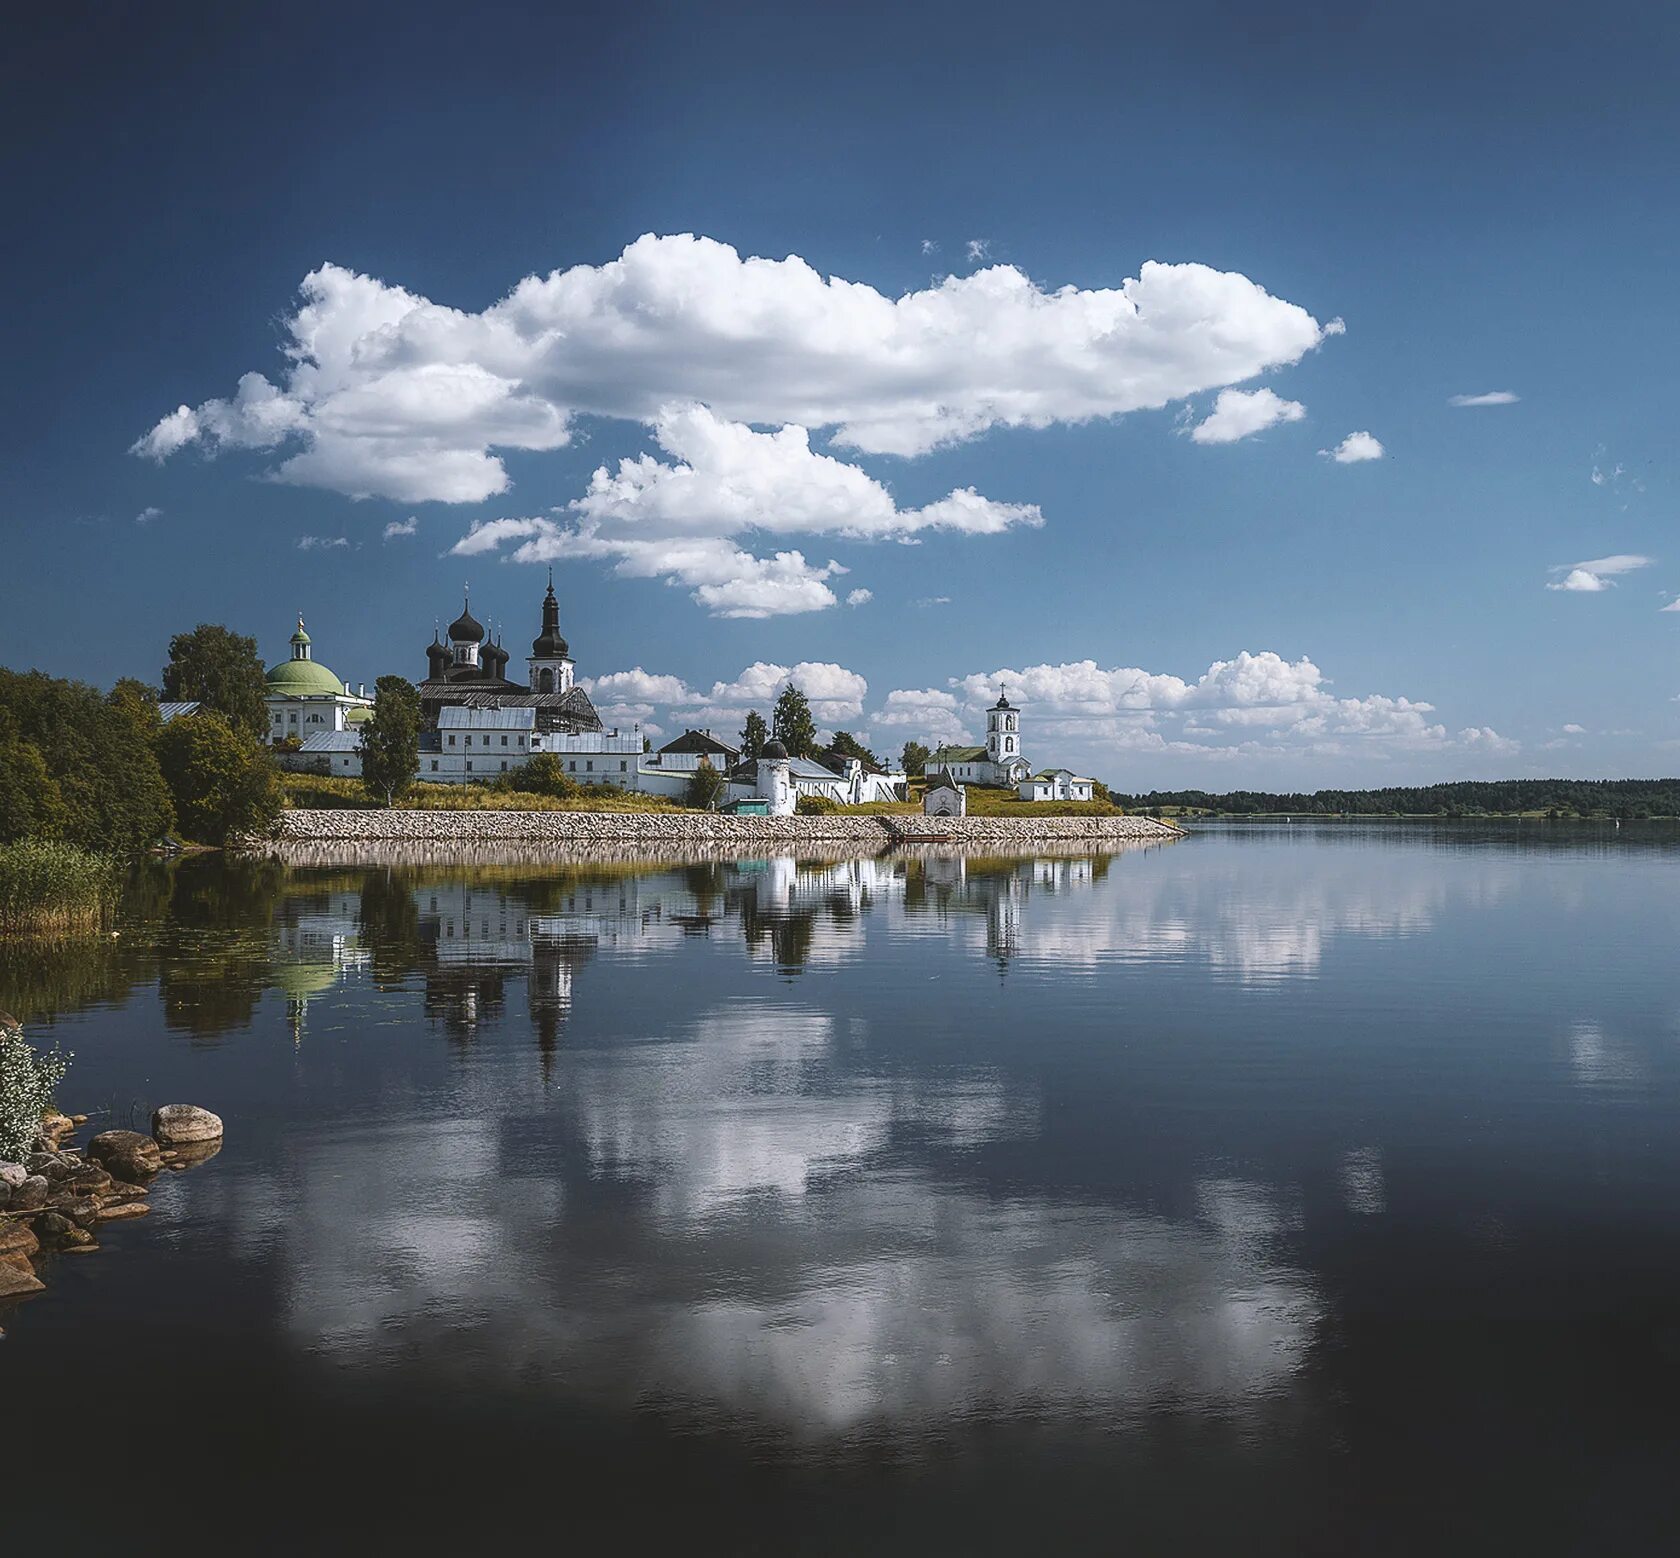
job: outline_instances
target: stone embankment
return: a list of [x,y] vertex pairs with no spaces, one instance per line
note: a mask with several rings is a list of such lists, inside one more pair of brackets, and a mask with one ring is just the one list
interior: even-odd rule
[[191,1105],[168,1105],[154,1112],[151,1134],[112,1129],[93,1136],[83,1151],[72,1140],[86,1116],[50,1115],[43,1119],[34,1147],[22,1163],[0,1162],[0,1301],[36,1294],[45,1288],[38,1267],[43,1257],[53,1253],[82,1253],[97,1249],[96,1234],[102,1224],[146,1216],[151,1183],[162,1171],[180,1171],[203,1163],[220,1151],[224,1126],[216,1115]]
[[815,848],[873,852],[903,844],[938,844],[974,849],[1030,849],[1045,843],[1099,848],[1180,838],[1180,829],[1153,819],[1129,816],[933,817],[862,814],[805,815],[773,818],[672,812],[316,810],[299,809],[283,812],[271,837],[246,841],[246,849],[285,854],[295,845],[410,845],[440,848],[502,844],[534,845],[564,850],[608,846],[636,846],[650,850],[729,849],[745,854]]

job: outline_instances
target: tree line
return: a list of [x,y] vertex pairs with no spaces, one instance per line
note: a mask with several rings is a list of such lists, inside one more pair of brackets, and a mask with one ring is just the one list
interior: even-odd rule
[[[265,678],[255,640],[212,624],[172,638],[158,687],[124,677],[107,693],[76,681],[0,668],[0,844],[27,839],[58,840],[96,853],[132,855],[177,832],[197,842],[221,843],[229,834],[263,826],[279,811],[281,796],[275,764],[262,739],[266,733]],[[191,718],[164,722],[159,706],[162,701],[198,701],[202,708]]]
[[1280,793],[1240,790],[1218,794],[1197,790],[1156,791],[1132,795],[1115,794],[1114,799],[1130,811],[1199,810],[1229,815],[1276,814],[1311,815],[1468,817],[1532,812],[1562,818],[1604,817],[1625,820],[1680,816],[1680,779],[1620,780],[1521,779],[1498,781],[1466,781],[1423,786],[1352,790],[1330,789],[1306,793]]

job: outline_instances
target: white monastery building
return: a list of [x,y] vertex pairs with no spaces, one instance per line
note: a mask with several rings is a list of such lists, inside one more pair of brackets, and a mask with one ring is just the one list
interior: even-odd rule
[[268,712],[268,737],[271,745],[293,738],[302,743],[315,734],[347,731],[372,714],[373,701],[365,695],[365,685],[354,692],[326,666],[313,658],[312,642],[300,613],[290,642],[291,656],[267,671],[265,702]]

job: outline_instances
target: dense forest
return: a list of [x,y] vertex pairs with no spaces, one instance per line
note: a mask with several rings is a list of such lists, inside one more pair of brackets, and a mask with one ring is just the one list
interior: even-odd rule
[[1320,790],[1310,794],[1237,791],[1218,795],[1198,790],[1166,791],[1124,796],[1115,791],[1114,799],[1130,811],[1195,810],[1230,815],[1258,814],[1465,817],[1524,814],[1563,818],[1603,817],[1624,820],[1680,816],[1680,779],[1616,780],[1527,779],[1499,781],[1470,781],[1418,787],[1395,787],[1367,790]]

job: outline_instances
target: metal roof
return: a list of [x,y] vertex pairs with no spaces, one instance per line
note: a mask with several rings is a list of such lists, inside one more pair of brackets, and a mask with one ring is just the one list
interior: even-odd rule
[[452,705],[440,709],[438,715],[438,728],[446,730],[534,730],[536,711],[531,707],[501,707],[487,708]]
[[311,734],[303,740],[300,751],[304,753],[348,753],[359,752],[363,746],[360,732],[346,730]]
[[158,705],[161,721],[166,724],[175,718],[196,713],[201,706],[200,701],[173,701],[171,702],[162,702]]

